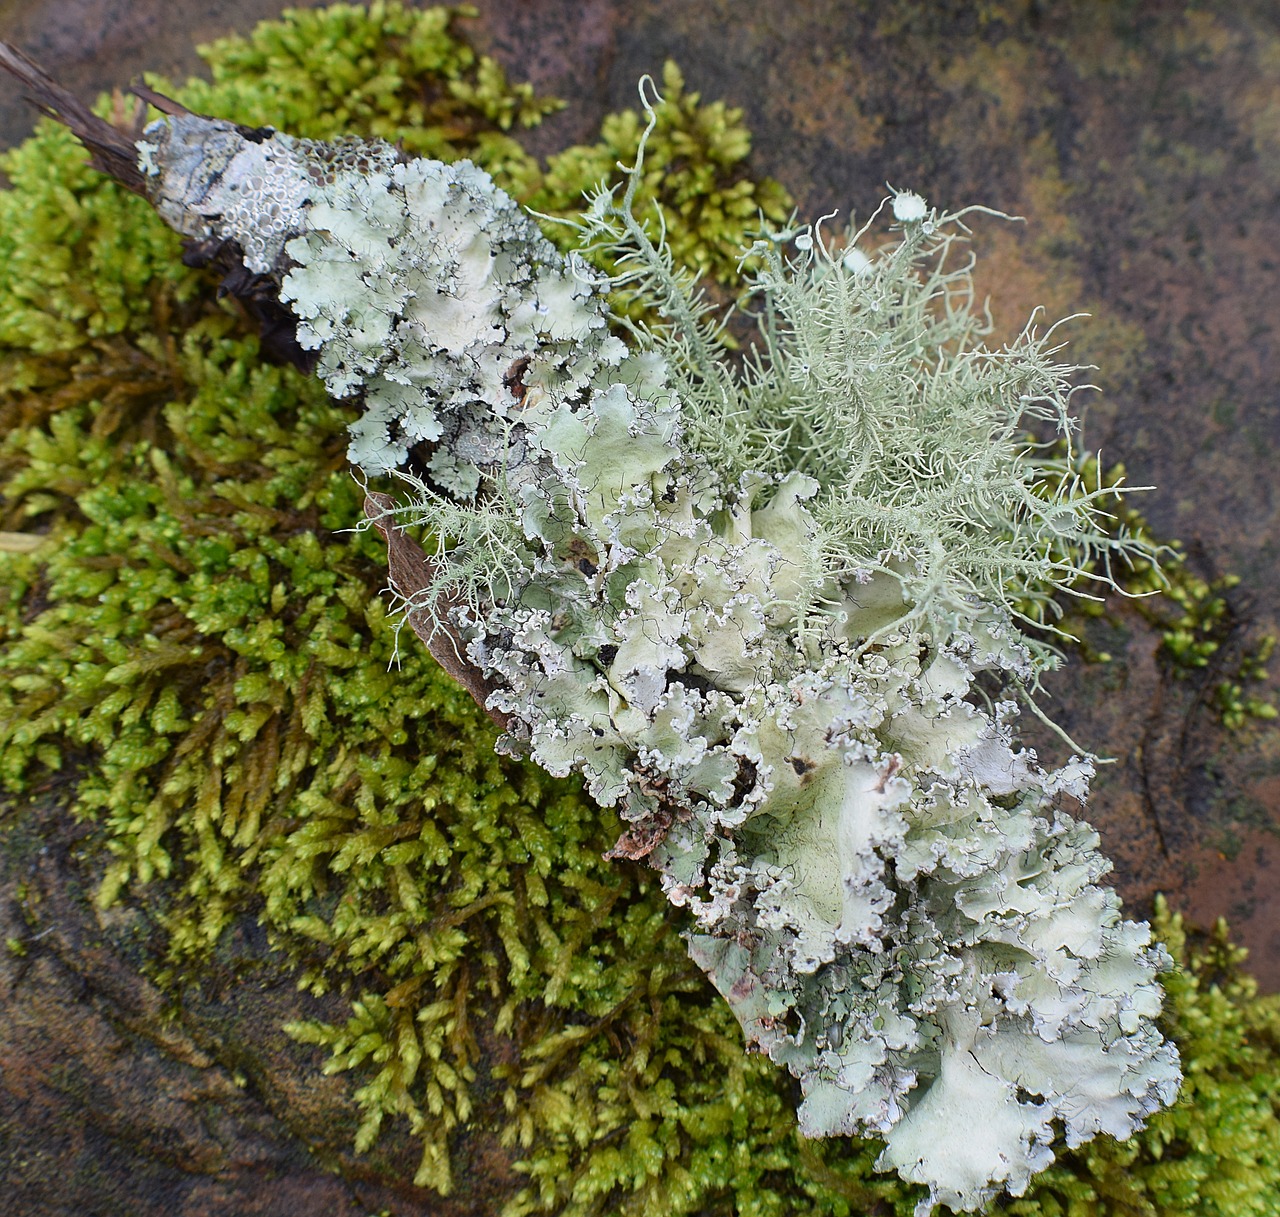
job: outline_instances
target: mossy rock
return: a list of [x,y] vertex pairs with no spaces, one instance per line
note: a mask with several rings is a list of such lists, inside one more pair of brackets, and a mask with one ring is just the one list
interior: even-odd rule
[[[324,1212],[909,1214],[921,1191],[873,1173],[876,1145],[799,1139],[790,1082],[768,1062],[746,1056],[733,1017],[686,957],[679,924],[646,871],[602,860],[619,828],[575,787],[493,754],[494,729],[397,625],[381,594],[386,568],[368,533],[351,532],[361,494],[344,467],[346,409],[295,372],[261,363],[250,324],[181,264],[178,244],[141,203],[94,175],[67,134],[46,124],[3,163],[13,185],[0,202],[0,772],[9,792],[3,817],[8,1059],[42,1061],[98,1129],[61,1188],[77,1211],[149,1212],[214,1180],[248,1213],[305,1193]],[[323,138],[349,129],[400,140],[415,154],[473,158],[539,212],[571,214],[581,193],[633,153],[640,126],[634,113],[606,119],[599,141],[537,164],[511,134],[553,108],[459,38],[449,12],[386,5],[298,12],[208,51],[214,79],[175,91],[192,109]],[[1200,955],[1188,954],[1178,922],[1161,913],[1160,930],[1185,967],[1171,983],[1168,1027],[1189,1057],[1185,1099],[1126,1146],[1101,1140],[1061,1159],[1013,1209],[1023,1214],[1265,1214],[1280,1180],[1276,1004],[1256,999],[1221,931]],[[711,278],[728,279],[759,211],[783,220],[790,207],[782,188],[747,174],[748,135],[737,113],[688,93],[670,66],[647,181],[666,212],[673,249]],[[28,1068],[8,1088],[8,1175],[51,1212],[70,1150],[62,1129],[41,1172],[25,1125],[41,1128]],[[277,1181],[265,1189],[239,1184],[256,1163]],[[133,1199],[104,1201],[132,1171]]]

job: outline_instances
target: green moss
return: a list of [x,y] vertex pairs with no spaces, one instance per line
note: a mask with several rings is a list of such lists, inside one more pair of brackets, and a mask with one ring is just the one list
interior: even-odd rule
[[[344,1024],[297,1023],[291,1033],[327,1053],[327,1071],[350,1073],[366,1147],[389,1119],[405,1123],[423,1145],[418,1182],[446,1191],[468,1151],[467,1128],[496,1130],[524,1174],[506,1213],[908,1214],[919,1192],[872,1172],[876,1147],[859,1142],[804,1143],[797,1134],[789,1084],[770,1063],[745,1055],[734,1018],[688,961],[677,926],[647,873],[602,861],[618,826],[573,786],[493,755],[494,729],[408,638],[401,650],[380,596],[386,568],[367,534],[347,532],[361,497],[344,466],[346,411],[293,371],[262,365],[247,323],[231,307],[208,302],[208,281],[180,266],[177,242],[143,205],[84,168],[82,151],[61,130],[47,125],[3,162],[15,188],[0,195],[0,757],[4,784],[18,794],[63,766],[102,860],[102,901],[140,897],[164,912],[174,963],[215,949],[233,917],[259,918],[307,987],[352,995]],[[302,10],[208,51],[215,79],[180,91],[190,107],[322,137],[353,128],[404,140],[413,152],[474,157],[544,212],[571,211],[579,193],[633,154],[638,118],[610,117],[598,142],[537,165],[509,134],[551,108],[460,41],[445,10]],[[1255,999],[1223,937],[1188,956],[1176,919],[1161,929],[1187,967],[1171,985],[1170,1029],[1188,1051],[1191,1102],[1160,1118],[1143,1138],[1064,1159],[1017,1211],[1031,1213],[1259,1212],[1277,1184],[1276,1005]],[[736,112],[701,103],[668,68],[665,107],[648,159],[677,252],[715,277],[728,274],[760,207],[776,219],[790,207],[779,187],[746,176],[747,135]]]
[[[686,91],[683,77],[675,62],[666,61],[656,106],[657,126],[646,142],[644,172],[634,202],[634,213],[657,234],[658,218],[654,204],[660,202],[666,242],[677,264],[723,283],[739,282],[744,234],[758,229],[761,216],[781,223],[791,214],[792,202],[786,191],[773,180],[755,181],[742,172],[752,143],[749,131],[742,124],[742,111],[719,102],[703,104],[699,93]],[[603,183],[620,186],[624,176],[618,166],[634,164],[647,118],[631,109],[605,117],[597,144],[573,146],[551,157],[537,187],[520,198],[537,213],[570,217],[580,212],[583,192]],[[576,248],[577,232],[570,227],[552,228],[549,234],[566,248]]]
[[[1112,532],[1128,534],[1159,555],[1159,564],[1139,558],[1111,572],[1119,589],[1131,598],[1127,605],[1160,635],[1159,658],[1174,678],[1200,686],[1196,691],[1227,730],[1238,731],[1249,721],[1268,721],[1280,714],[1274,703],[1257,690],[1269,677],[1266,665],[1276,644],[1273,636],[1252,634],[1230,594],[1241,583],[1238,576],[1230,574],[1208,581],[1195,573],[1180,543],[1158,539],[1132,499],[1104,493],[1097,506],[1109,516]],[[1074,600],[1060,626],[1087,660],[1107,662],[1112,656],[1089,649],[1084,639],[1084,618],[1114,616],[1115,606],[1102,600]],[[1117,489],[1127,476],[1123,463],[1102,470],[1095,456],[1081,461],[1075,471],[1083,485]],[[1079,591],[1094,592],[1087,577],[1076,584]]]

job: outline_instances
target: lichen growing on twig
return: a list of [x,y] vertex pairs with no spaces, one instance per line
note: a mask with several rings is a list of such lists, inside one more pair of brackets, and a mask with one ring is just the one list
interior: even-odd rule
[[[485,706],[504,718],[507,742],[556,776],[583,773],[590,795],[628,822],[614,854],[651,861],[671,901],[694,913],[690,952],[729,1001],[750,1041],[801,1079],[801,1129],[816,1136],[877,1132],[886,1141],[881,1163],[929,1189],[921,1207],[976,1208],[1002,1189],[1019,1195],[1050,1161],[1056,1124],[1074,1146],[1103,1131],[1125,1138],[1178,1092],[1178,1057],[1154,1027],[1166,957],[1144,925],[1122,921],[1093,832],[1056,807],[1060,794],[1083,800],[1092,766],[1086,757],[1048,773],[1015,744],[1017,701],[1050,659],[1017,629],[1014,604],[1072,586],[1098,554],[1123,560],[1141,544],[1100,528],[1094,499],[1026,431],[1044,421],[1069,441],[1069,371],[1052,362],[1051,330],[995,352],[981,346],[966,267],[948,267],[963,213],[940,216],[913,193],[892,200],[901,238],[867,254],[858,231],[838,258],[815,229],[757,242],[761,340],[743,372],[731,360],[696,286],[634,215],[646,141],[642,135],[623,195],[602,188],[580,219],[585,248],[606,251],[618,273],[602,280],[576,255],[562,261],[525,214],[477,168],[403,158],[386,144],[318,143],[181,114],[155,122],[139,145],[148,196],[182,234],[240,252],[247,270],[274,283],[332,396],[361,401],[348,455],[365,477],[397,473],[418,489],[410,509],[437,539],[436,576],[401,590],[485,680]],[[663,319],[624,342],[610,331],[605,289],[630,290]],[[776,246],[795,238],[802,253],[786,260]]]

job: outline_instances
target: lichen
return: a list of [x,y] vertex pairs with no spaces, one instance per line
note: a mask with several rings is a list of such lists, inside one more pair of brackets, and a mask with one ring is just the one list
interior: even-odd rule
[[[611,855],[651,861],[671,902],[694,913],[689,952],[729,1002],[750,1042],[801,1080],[800,1129],[812,1137],[874,1133],[886,1141],[878,1164],[929,1188],[920,1215],[939,1203],[972,1211],[1003,1190],[1018,1196],[1052,1159],[1056,1127],[1073,1147],[1105,1131],[1124,1140],[1177,1094],[1177,1053],[1154,1028],[1166,955],[1096,882],[1108,871],[1094,832],[1057,809],[1057,795],[1084,799],[1093,765],[1079,757],[1048,773],[1014,739],[1015,699],[1054,658],[1015,627],[1015,599],[1071,588],[1100,553],[1106,565],[1150,553],[1129,536],[1098,527],[1094,492],[1070,478],[1070,371],[1051,362],[1053,329],[989,350],[966,268],[948,267],[966,213],[939,214],[909,191],[891,199],[901,236],[849,263],[868,225],[834,251],[817,228],[757,240],[760,339],[743,373],[736,370],[692,276],[646,233],[633,210],[658,109],[646,100],[647,121],[622,195],[600,187],[579,220],[584,247],[618,268],[602,278],[572,254],[562,261],[515,202],[472,164],[401,158],[387,143],[313,141],[183,114],[155,121],[144,133],[145,192],[170,226],[205,245],[231,246],[288,308],[331,396],[360,401],[348,455],[363,478],[394,472],[418,488],[408,507],[437,540],[426,586],[394,584],[433,637],[450,635],[483,684],[477,699],[505,725],[504,749],[525,751],[554,777],[582,773],[590,796],[629,824]],[[478,539],[464,517],[509,513],[508,566],[455,593],[447,572],[473,563]],[[625,289],[661,319],[619,341],[601,293]],[[403,1109],[417,1062],[403,1052],[371,1088]],[[1025,432],[1047,422],[1069,447],[1065,462],[1044,456]],[[446,1106],[433,1077],[427,1091],[446,1133],[469,1106]],[[369,1002],[335,1052],[368,1039]],[[446,1159],[442,1147],[429,1147],[423,1177]]]
[[1009,1211],[1021,1217],[1077,1217],[1096,1212],[1150,1215],[1193,1213],[1200,1217],[1268,1214],[1274,1209],[1275,1181],[1280,1175],[1280,1087],[1275,1062],[1280,1043],[1280,998],[1258,998],[1256,982],[1241,969],[1246,952],[1231,942],[1225,921],[1219,920],[1209,933],[1191,933],[1162,897],[1157,899],[1153,927],[1179,967],[1164,981],[1168,1003],[1164,1019],[1190,1067],[1177,1105],[1152,1117],[1147,1129],[1128,1142],[1101,1142],[1071,1153],[1040,1177],[1029,1197],[1010,1203]]
[[[423,1143],[421,1182],[447,1189],[463,1126],[497,1128],[530,1179],[507,1212],[910,1212],[921,1191],[871,1173],[877,1149],[854,1140],[809,1144],[797,1137],[791,1102],[771,1063],[744,1055],[732,1015],[690,965],[655,884],[600,859],[620,825],[566,784],[492,755],[493,729],[412,647],[388,675],[395,634],[374,594],[384,580],[367,535],[340,533],[356,518],[357,494],[341,467],[348,415],[298,375],[259,365],[255,341],[233,313],[197,303],[198,278],[178,270],[174,243],[138,204],[92,178],[71,142],[46,128],[5,166],[20,193],[4,195],[5,422],[5,528],[42,544],[5,546],[3,727],[8,781],[20,785],[61,764],[75,778],[81,810],[113,853],[112,884],[164,900],[176,955],[206,950],[235,911],[260,917],[312,987],[349,986],[355,997],[349,1026],[297,1026],[297,1035],[335,1050],[330,1069],[356,1071],[366,1142],[387,1115],[407,1119]],[[1214,956],[1171,978],[1168,1032],[1185,1045],[1204,1101],[1156,1117],[1141,1137],[1064,1157],[1019,1203],[1027,1213],[1132,1212],[1176,1198],[1180,1211],[1265,1213],[1276,1181],[1275,1013],[1236,979],[1212,991]],[[405,66],[404,41],[422,37],[446,57],[425,78],[444,95],[472,61],[440,16],[385,8],[370,19],[357,10],[297,14],[223,50],[217,93],[186,92],[188,104],[321,137],[363,122],[393,136],[423,69]],[[512,107],[462,108],[476,141],[512,154],[491,115],[514,112]],[[488,1073],[493,1036],[509,1047],[513,1063]],[[308,110],[315,71],[329,112]],[[294,113],[271,109],[273,89],[293,99]],[[372,86],[385,69],[399,87]]]

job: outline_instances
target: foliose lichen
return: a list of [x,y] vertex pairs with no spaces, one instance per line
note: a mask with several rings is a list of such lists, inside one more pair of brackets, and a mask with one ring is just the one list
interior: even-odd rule
[[[371,593],[380,581],[365,538],[330,533],[354,517],[355,495],[339,466],[344,414],[290,373],[255,366],[254,345],[234,318],[192,302],[194,279],[173,270],[173,245],[139,207],[85,173],[70,142],[46,130],[8,169],[25,194],[5,228],[29,257],[7,282],[14,319],[29,321],[53,249],[66,249],[69,316],[59,348],[37,347],[57,318],[40,318],[9,345],[8,528],[49,530],[50,540],[29,553],[15,542],[3,559],[15,576],[6,606],[9,730],[39,723],[7,747],[15,781],[63,758],[88,766],[79,788],[107,809],[106,836],[120,848],[128,882],[141,844],[170,871],[175,950],[193,950],[214,939],[233,909],[255,909],[322,987],[351,976],[364,992],[347,1027],[299,1026],[298,1034],[334,1049],[333,1067],[363,1069],[366,1143],[387,1113],[408,1117],[425,1145],[421,1182],[449,1187],[449,1128],[483,1120],[523,1154],[531,1185],[507,1211],[838,1212],[911,1209],[920,1190],[869,1177],[875,1149],[856,1142],[801,1143],[774,1069],[742,1054],[726,1012],[689,967],[656,892],[599,860],[616,826],[611,816],[526,768],[491,759],[488,729],[411,648],[395,681],[382,671],[393,637]],[[1238,979],[1217,994],[1199,989],[1175,973],[1167,1018],[1212,1089],[1213,1104],[1179,1105],[1122,1146],[1095,1140],[1034,1182],[1019,1211],[1265,1212],[1275,1176],[1274,1010],[1252,1002]],[[393,64],[401,53],[350,8],[266,27],[258,40],[303,56],[333,43],[316,31],[360,37]],[[515,1043],[517,1064],[477,1090],[468,1079],[485,1067],[470,1027],[477,1018]],[[164,649],[195,622],[193,597],[233,575],[187,651]],[[212,730],[220,742],[212,779],[198,754]],[[282,788],[273,787],[282,738],[293,749]],[[184,779],[206,792],[197,806],[182,795]],[[157,249],[142,266],[122,254]],[[377,20],[408,20],[388,6]],[[157,435],[172,457],[154,457]],[[321,23],[299,39],[298,22]]]
[[[1051,1160],[1056,1125],[1073,1147],[1104,1131],[1124,1139],[1178,1092],[1178,1056],[1154,1028],[1167,956],[1144,925],[1121,920],[1094,832],[1057,809],[1059,794],[1084,800],[1092,765],[1079,757],[1050,774],[1015,743],[1016,694],[1050,662],[1015,626],[1014,595],[1072,586],[1096,551],[1123,561],[1138,545],[1097,527],[1093,498],[1024,436],[1039,421],[1070,440],[1068,369],[1050,362],[1052,329],[993,352],[982,346],[966,268],[947,267],[963,213],[941,216],[912,192],[891,200],[902,238],[867,254],[856,231],[838,257],[814,229],[757,241],[761,341],[744,375],[734,369],[695,287],[637,221],[633,207],[657,110],[651,105],[622,200],[601,187],[580,220],[584,246],[607,250],[618,272],[600,278],[575,254],[562,261],[519,207],[476,167],[405,158],[386,143],[318,142],[183,114],[153,122],[139,146],[148,198],[183,235],[238,250],[248,271],[275,282],[332,397],[360,400],[348,456],[366,478],[397,472],[418,489],[410,507],[436,540],[420,586],[397,586],[481,675],[481,702],[506,725],[505,748],[524,751],[554,776],[582,773],[590,795],[629,824],[613,854],[651,860],[671,901],[694,912],[689,952],[729,1001],[751,1042],[801,1080],[800,1129],[812,1137],[877,1132],[887,1143],[879,1163],[930,1189],[918,1210],[977,1208],[1003,1189],[1018,1196]],[[611,332],[603,289],[631,289],[663,319],[625,343]],[[455,595],[450,568],[470,570],[504,510],[509,523],[500,563]],[[985,673],[1000,701],[975,683]]]

